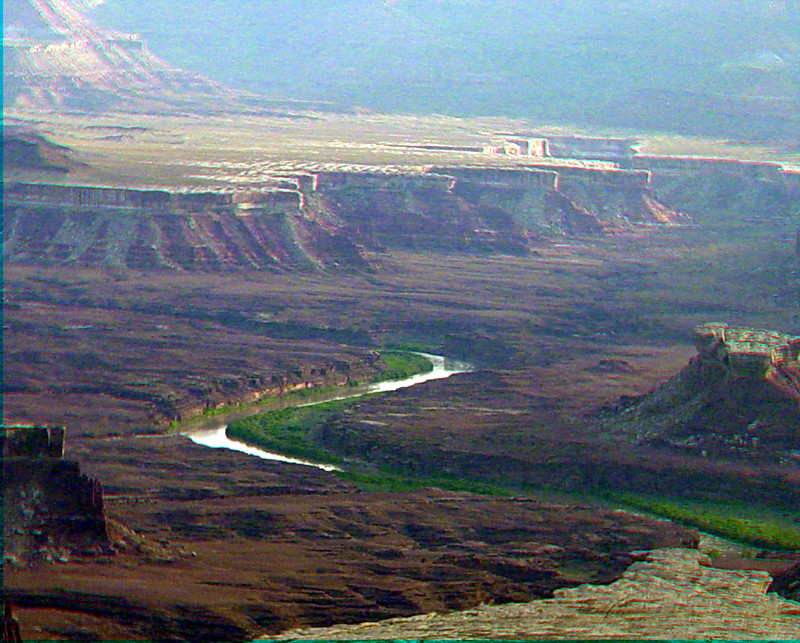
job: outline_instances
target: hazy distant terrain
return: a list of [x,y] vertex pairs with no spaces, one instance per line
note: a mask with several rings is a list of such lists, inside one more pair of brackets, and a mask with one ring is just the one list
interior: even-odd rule
[[203,74],[216,81],[255,91],[273,98],[329,101],[377,110],[458,115],[503,115],[541,120],[749,138],[796,139],[800,69],[800,2],[755,0],[645,0],[630,2],[623,0],[273,0],[233,0],[205,2],[194,0],[107,0],[91,14],[101,25],[138,33],[155,54],[180,67]]

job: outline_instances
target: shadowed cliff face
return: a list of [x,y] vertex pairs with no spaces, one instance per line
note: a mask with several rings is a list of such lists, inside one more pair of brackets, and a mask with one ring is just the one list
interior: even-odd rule
[[18,131],[10,127],[3,130],[3,166],[4,172],[9,170],[38,171],[60,174],[65,174],[81,165],[74,157],[74,151],[66,146],[56,145],[46,137],[32,132]]
[[3,564],[15,567],[58,561],[64,562],[73,555],[96,555],[109,552],[109,546],[102,488],[98,481],[81,473],[77,462],[63,460],[64,428],[24,427],[2,427],[0,431],[3,459]]

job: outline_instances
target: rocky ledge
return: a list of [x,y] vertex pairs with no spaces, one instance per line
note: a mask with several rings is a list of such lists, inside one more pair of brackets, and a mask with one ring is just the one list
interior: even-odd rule
[[791,398],[800,403],[800,337],[770,331],[745,328],[733,328],[723,323],[709,323],[695,329],[695,344],[702,359],[724,365],[733,376],[764,379]]
[[720,323],[709,323],[695,329],[695,344],[699,352],[681,372],[650,393],[642,396],[622,398],[615,407],[601,410],[600,431],[618,439],[696,454],[705,457],[785,465],[796,463],[800,457],[800,361],[800,337],[772,331],[733,327]]
[[740,638],[797,639],[800,635],[800,604],[766,593],[771,580],[767,572],[742,570],[728,571],[705,567],[708,560],[700,551],[666,548],[648,553],[645,559],[632,565],[621,579],[607,586],[584,585],[570,589],[557,590],[553,599],[498,606],[484,605],[474,609],[448,614],[431,613],[413,617],[392,619],[377,623],[291,630],[267,639],[317,640],[452,639],[509,638],[527,639],[631,637],[661,639],[725,639]]

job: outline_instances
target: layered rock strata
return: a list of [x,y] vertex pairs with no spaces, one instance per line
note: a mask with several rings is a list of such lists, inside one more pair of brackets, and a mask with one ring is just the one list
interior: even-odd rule
[[658,202],[647,185],[647,172],[561,169],[470,167],[452,166],[418,171],[371,167],[310,172],[268,172],[259,174],[259,187],[238,187],[233,175],[228,186],[193,189],[134,188],[18,182],[4,184],[4,206],[7,231],[3,245],[4,260],[11,263],[115,267],[137,269],[206,270],[368,267],[368,252],[387,248],[526,254],[532,239],[542,234],[602,234],[639,224],[673,225],[687,219]]
[[788,335],[772,331],[743,328],[732,328],[722,323],[710,323],[699,327],[695,331],[695,342],[700,358],[724,365],[732,376],[758,379],[762,378],[800,404],[800,337]]
[[601,411],[600,427],[603,432],[626,440],[695,453],[702,456],[786,464],[797,460],[800,452],[800,337],[770,331],[731,327],[721,323],[710,323],[696,328],[694,340],[699,353],[681,372],[648,395],[621,399],[617,406]]
[[392,619],[377,623],[293,630],[259,640],[373,640],[396,639],[438,640],[499,638],[520,639],[584,638],[723,639],[797,639],[800,635],[800,604],[766,593],[771,580],[765,571],[723,571],[703,566],[709,561],[699,551],[676,549],[654,551],[628,569],[623,578],[607,586],[583,585],[576,588],[557,590],[554,599],[498,606],[484,605],[474,609],[448,614],[431,613],[404,619]]
[[137,34],[128,34],[100,29],[85,15],[86,3],[69,0],[13,0],[4,6],[4,19],[7,15],[10,21],[4,25],[3,50],[3,97],[5,106],[29,109],[77,109],[81,110],[131,108],[168,109],[177,104],[211,104],[214,98],[234,98],[234,93],[196,74],[173,67],[151,53]]

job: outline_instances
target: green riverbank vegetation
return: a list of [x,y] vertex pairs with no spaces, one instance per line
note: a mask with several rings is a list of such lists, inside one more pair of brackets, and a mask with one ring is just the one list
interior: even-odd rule
[[696,528],[707,533],[724,537],[745,544],[770,549],[800,551],[800,513],[797,509],[782,511],[768,507],[749,504],[731,503],[699,502],[669,497],[658,497],[642,494],[625,493],[627,494],[609,494],[608,498],[625,506]]
[[402,350],[389,350],[381,353],[381,360],[385,366],[379,375],[372,382],[378,382],[405,379],[417,375],[431,372],[433,369],[433,365],[429,359],[415,352],[411,352]]
[[[278,401],[283,405],[295,401],[301,405],[304,400],[317,399],[363,385],[404,379],[431,372],[434,366],[429,359],[418,353],[416,348],[390,348],[380,353],[382,367],[379,373],[366,382],[350,380],[345,387],[323,386],[299,389],[285,393],[278,398],[266,397],[257,401],[232,404],[206,409],[202,414],[202,418],[224,417],[230,415],[236,418],[251,411],[253,415],[271,412]],[[170,422],[170,428],[174,431],[190,425],[194,417],[187,420]]]
[[553,494],[558,494],[562,502],[595,503],[639,511],[694,527],[702,531],[749,545],[775,550],[800,550],[800,515],[795,511],[780,511],[774,508],[712,502],[702,502],[667,496],[659,497],[633,493],[604,492],[600,489],[570,493],[559,489],[527,485],[519,487],[465,477],[419,475],[395,468],[373,467],[367,463],[344,459],[316,443],[315,437],[325,425],[336,421],[338,416],[364,398],[360,398],[278,410],[234,422],[228,428],[228,436],[271,452],[323,464],[342,466],[337,475],[367,492],[407,492],[429,487],[494,496],[524,495],[550,502]]

